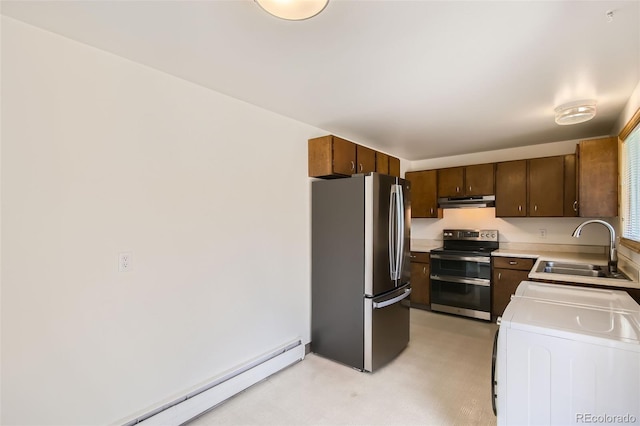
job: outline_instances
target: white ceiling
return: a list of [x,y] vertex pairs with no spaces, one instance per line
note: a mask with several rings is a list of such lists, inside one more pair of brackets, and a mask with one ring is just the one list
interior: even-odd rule
[[[416,160],[609,134],[640,77],[640,1],[398,1],[332,0],[321,14],[307,21],[290,22],[271,17],[251,0],[198,1],[3,1],[1,5],[3,14],[130,59],[366,145],[409,160]],[[552,111],[558,104],[584,98],[598,99],[598,115],[593,121],[572,126],[556,126]],[[605,12],[613,10],[613,20],[609,23]]]

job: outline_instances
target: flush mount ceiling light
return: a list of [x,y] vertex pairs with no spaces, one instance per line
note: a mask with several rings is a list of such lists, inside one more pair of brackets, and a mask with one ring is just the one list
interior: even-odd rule
[[581,101],[575,101],[558,106],[555,110],[555,122],[559,125],[570,125],[585,122],[595,117],[596,113],[596,100],[583,100]]
[[320,13],[326,6],[329,0],[254,0],[264,10],[272,15],[282,19],[291,20],[301,20],[308,19]]

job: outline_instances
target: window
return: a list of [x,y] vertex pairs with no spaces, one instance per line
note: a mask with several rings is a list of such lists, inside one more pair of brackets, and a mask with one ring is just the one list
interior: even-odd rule
[[621,182],[622,196],[621,202],[622,228],[622,232],[623,244],[628,246],[640,252],[640,124],[637,119],[640,115],[638,112],[619,136],[623,139],[622,152]]

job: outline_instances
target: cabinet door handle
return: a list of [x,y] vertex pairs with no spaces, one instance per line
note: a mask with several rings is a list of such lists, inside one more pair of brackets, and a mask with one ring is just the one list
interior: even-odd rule
[[360,170],[361,173],[363,171],[363,167],[362,162],[359,166]]
[[509,265],[516,265],[519,263],[516,261],[509,261]]
[[434,209],[432,208],[434,207],[430,208],[430,214],[433,215],[434,213]]
[[577,204],[578,203],[577,200],[575,202],[574,200],[573,207],[574,212],[577,212],[578,211]]
[[473,191],[472,190],[472,186],[469,186],[469,192]]
[[522,211],[522,207],[520,204],[518,207],[519,212],[520,211]]
[[460,192],[460,188],[458,185],[456,188],[456,192]]
[[426,266],[423,266],[423,275],[426,275]]
[[498,280],[501,280],[501,272],[499,272],[498,275]]
[[534,205],[534,211],[537,211],[538,209],[537,205]]
[[351,161],[351,171],[355,171],[355,165],[354,161]]

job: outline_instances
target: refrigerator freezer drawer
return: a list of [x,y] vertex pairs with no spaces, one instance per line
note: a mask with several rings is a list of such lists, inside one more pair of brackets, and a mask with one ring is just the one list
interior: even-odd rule
[[377,298],[364,298],[365,319],[364,342],[364,370],[371,372],[376,370],[391,361],[409,344],[409,322],[410,308],[409,297],[411,290],[407,285],[398,290]]

